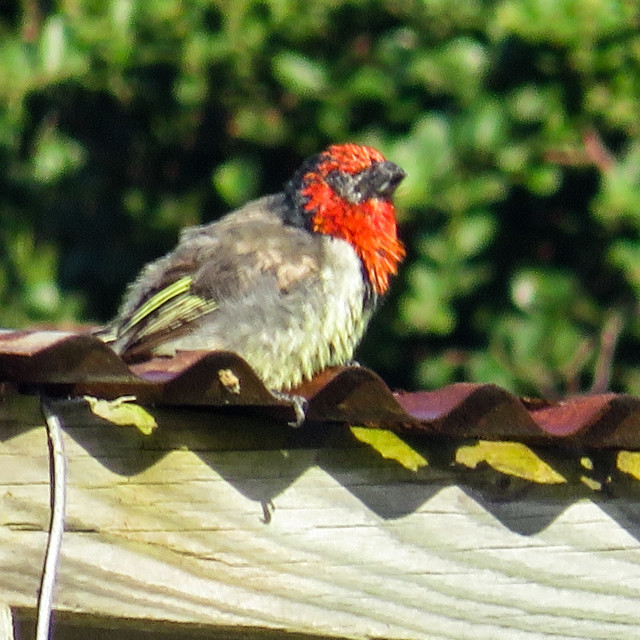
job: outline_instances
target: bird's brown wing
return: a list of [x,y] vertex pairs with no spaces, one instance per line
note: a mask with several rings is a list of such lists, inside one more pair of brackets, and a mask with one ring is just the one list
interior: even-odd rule
[[317,269],[318,255],[314,255],[315,242],[310,234],[291,227],[283,227],[281,219],[271,211],[265,212],[265,204],[275,204],[262,199],[212,225],[186,230],[174,252],[147,266],[130,288],[120,313],[113,323],[98,335],[128,360],[146,356],[167,339],[189,332],[195,321],[229,303],[243,298],[258,288],[273,287],[276,292],[290,288]]
[[193,276],[186,275],[160,289],[151,296],[115,329],[115,335],[112,331],[114,348],[121,354],[135,355],[139,351],[146,351],[168,334],[179,330],[198,318],[216,309],[218,305],[217,301],[193,293]]

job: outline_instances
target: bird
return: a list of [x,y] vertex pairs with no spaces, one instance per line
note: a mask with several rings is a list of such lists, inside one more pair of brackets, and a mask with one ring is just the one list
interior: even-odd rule
[[244,359],[273,393],[286,393],[326,368],[349,364],[379,301],[386,294],[406,251],[398,236],[393,194],[407,173],[372,147],[352,143],[334,144],[305,160],[280,192],[251,201],[214,222],[184,229],[174,250],[145,266],[128,288],[115,318],[96,334],[127,362],[136,362],[189,350],[232,351]]

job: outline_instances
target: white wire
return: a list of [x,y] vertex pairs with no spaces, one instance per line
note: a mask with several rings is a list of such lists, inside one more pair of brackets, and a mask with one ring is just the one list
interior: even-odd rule
[[48,640],[50,635],[50,629],[54,590],[64,528],[66,497],[66,464],[63,443],[61,420],[53,411],[47,399],[41,395],[41,410],[46,422],[50,457],[51,499],[51,517],[44,564],[41,580],[37,611],[36,633],[35,640]]

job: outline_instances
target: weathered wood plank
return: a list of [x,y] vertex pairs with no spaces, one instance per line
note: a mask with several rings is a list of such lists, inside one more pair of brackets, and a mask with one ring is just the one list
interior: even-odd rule
[[[633,483],[625,485],[617,498],[591,493],[578,479],[557,487],[531,487],[522,480],[505,489],[500,474],[485,469],[463,474],[448,467],[446,447],[425,443],[425,456],[436,462],[414,474],[352,442],[340,428],[314,437],[314,444],[289,428],[203,411],[161,413],[160,429],[151,437],[103,423],[75,404],[64,409],[69,477],[67,524],[56,594],[56,608],[64,612],[203,625],[209,629],[241,629],[248,637],[265,630],[297,632],[316,636],[454,639],[640,638],[640,512]],[[0,406],[0,599],[13,607],[34,608],[49,518],[48,463],[45,434],[33,399],[9,399]]]
[[10,607],[4,603],[0,603],[0,640],[14,640],[13,617]]

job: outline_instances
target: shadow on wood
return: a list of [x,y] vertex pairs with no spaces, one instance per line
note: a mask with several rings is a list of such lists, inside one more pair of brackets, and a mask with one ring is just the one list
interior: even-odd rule
[[[146,637],[146,631],[191,637],[302,637],[472,639],[640,637],[638,564],[640,560],[638,480],[614,467],[612,459],[578,451],[535,450],[566,482],[542,485],[498,471],[485,461],[471,469],[460,464],[460,448],[474,443],[421,438],[410,441],[430,463],[414,474],[357,442],[343,424],[298,430],[255,416],[199,409],[158,411],[159,429],[151,437],[95,418],[83,403],[72,401],[57,405],[64,420],[69,473],[68,514],[56,597],[59,625],[56,637],[69,639],[92,626],[101,637]],[[8,396],[0,407],[0,595],[18,614],[19,627],[26,630],[35,602],[48,522],[48,463],[45,434],[34,397]]]

